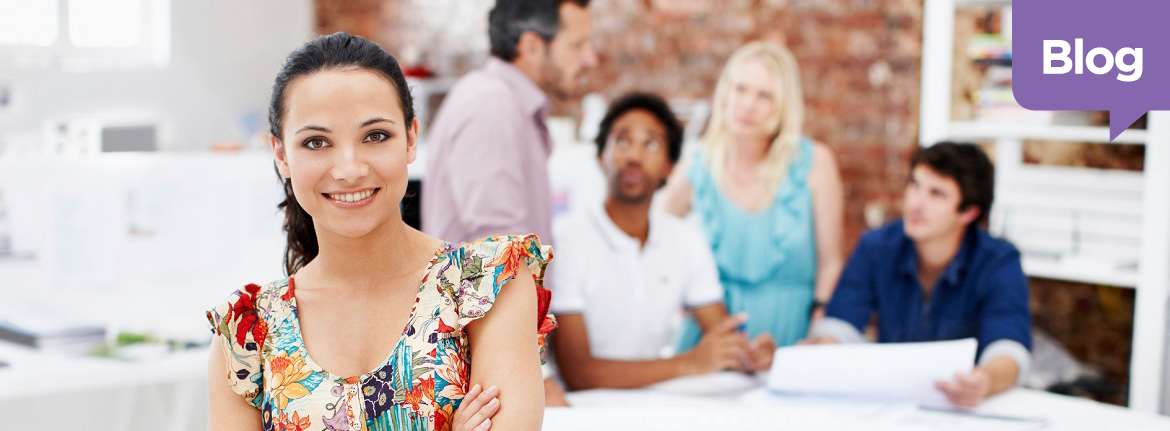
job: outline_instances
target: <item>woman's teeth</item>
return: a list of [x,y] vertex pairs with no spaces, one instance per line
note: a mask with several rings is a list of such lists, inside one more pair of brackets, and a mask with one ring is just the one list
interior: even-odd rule
[[367,198],[371,196],[375,191],[375,189],[369,189],[364,191],[354,193],[332,194],[327,194],[328,197],[335,200],[347,202],[354,202],[362,200]]

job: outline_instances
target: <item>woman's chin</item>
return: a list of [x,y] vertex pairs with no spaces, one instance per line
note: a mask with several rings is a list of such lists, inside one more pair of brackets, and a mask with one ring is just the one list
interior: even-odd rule
[[338,226],[330,226],[329,231],[334,234],[341,237],[354,239],[366,237],[376,230],[379,224],[368,222],[357,223],[351,222]]
[[745,128],[733,128],[729,130],[730,134],[735,140],[740,142],[747,141],[755,141],[767,138],[769,134],[754,128],[749,129]]

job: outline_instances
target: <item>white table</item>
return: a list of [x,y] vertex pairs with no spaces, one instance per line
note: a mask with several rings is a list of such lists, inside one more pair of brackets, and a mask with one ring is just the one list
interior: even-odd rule
[[203,348],[169,354],[156,359],[131,362],[101,358],[81,357],[51,352],[44,352],[0,341],[0,359],[10,364],[0,370],[0,429],[116,430],[151,429],[178,431],[205,429],[207,350]]
[[[1080,399],[1019,388],[989,399],[976,413],[1042,419],[1044,423],[1004,421],[917,410],[913,405],[817,398],[783,398],[768,396],[762,389],[762,380],[728,372],[707,376],[679,379],[636,390],[593,390],[568,393],[571,408],[548,408],[545,413],[544,430],[756,430],[779,429],[849,430],[1083,430],[1170,430],[1170,418]],[[0,429],[122,430],[148,429],[193,430],[205,428],[207,349],[196,349],[149,361],[129,362],[48,354],[0,342],[0,357],[12,365],[0,369]]]
[[[807,397],[780,397],[766,393],[761,379],[753,379],[731,373],[722,373],[709,376],[678,379],[643,389],[631,390],[591,390],[568,393],[567,398],[572,408],[547,408],[543,428],[550,431],[589,430],[753,430],[766,429],[863,430],[1081,430],[1092,431],[1115,430],[1170,430],[1170,417],[1134,411],[1093,401],[1026,389],[1013,389],[990,399],[973,412],[981,416],[920,410],[913,405],[870,401]],[[1032,421],[997,420],[987,416],[1001,416],[1036,419]]]

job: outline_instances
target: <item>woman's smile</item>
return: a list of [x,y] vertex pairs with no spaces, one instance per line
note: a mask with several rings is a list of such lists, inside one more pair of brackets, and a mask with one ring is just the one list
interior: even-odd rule
[[346,209],[351,209],[363,207],[373,201],[378,192],[382,188],[368,188],[351,192],[325,193],[321,195],[325,197],[333,204],[338,207]]

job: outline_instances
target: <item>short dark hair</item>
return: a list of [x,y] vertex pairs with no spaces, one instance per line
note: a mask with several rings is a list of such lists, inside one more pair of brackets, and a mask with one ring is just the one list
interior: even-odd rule
[[979,208],[979,217],[971,223],[977,226],[987,221],[994,196],[994,167],[985,153],[975,144],[944,141],[918,151],[911,160],[910,171],[922,163],[938,174],[954,179],[959,187],[961,197],[958,210],[964,211],[972,206]]
[[565,3],[572,3],[584,8],[588,8],[589,0],[497,0],[489,15],[489,36],[492,55],[510,62],[518,56],[517,47],[522,34],[526,31],[534,32],[547,42],[552,40],[560,29],[560,19],[559,14],[560,6]]
[[649,93],[634,92],[626,94],[612,103],[600,124],[598,134],[594,140],[597,145],[599,157],[603,153],[614,122],[624,114],[632,110],[640,109],[651,113],[666,129],[666,142],[669,160],[672,164],[677,163],[681,155],[683,136],[683,129],[678,120],[666,101],[659,96]]

